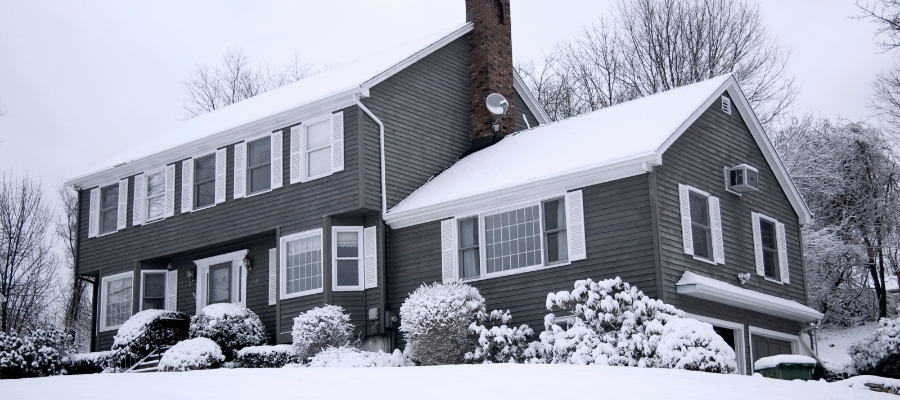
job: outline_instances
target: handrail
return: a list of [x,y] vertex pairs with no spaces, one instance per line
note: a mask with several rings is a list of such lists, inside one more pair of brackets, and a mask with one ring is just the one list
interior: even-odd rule
[[[108,358],[107,364],[107,368],[112,369],[112,372],[129,372],[140,362],[157,352],[163,347],[170,345],[164,345],[154,344],[150,352],[146,355],[138,359],[134,356],[130,346],[123,347],[119,349]],[[182,318],[175,318],[163,316],[158,319],[164,321],[172,321],[187,322],[190,321]],[[143,331],[131,340],[135,341],[148,334],[149,330],[145,328]]]

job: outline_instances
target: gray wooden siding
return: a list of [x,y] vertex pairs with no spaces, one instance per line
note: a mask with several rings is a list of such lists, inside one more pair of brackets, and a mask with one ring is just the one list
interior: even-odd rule
[[[513,103],[515,111],[515,127],[516,131],[528,129],[530,124],[531,129],[540,125],[537,119],[528,107],[520,94],[514,90],[513,97]],[[526,123],[523,114],[527,117],[527,125]]]
[[[562,290],[570,290],[576,280],[588,278],[600,280],[618,276],[636,286],[650,296],[656,296],[656,275],[654,267],[653,235],[650,220],[650,202],[648,176],[643,175],[583,188],[588,258],[563,266],[547,268],[542,270],[472,282],[486,300],[488,309],[510,309],[514,324],[527,324],[538,332],[543,331],[543,318],[548,312],[545,307],[546,294]],[[440,222],[436,221],[411,227],[390,231],[388,235],[388,308],[398,310],[409,294],[424,283],[439,282],[441,278],[441,263]]]
[[[370,89],[371,97],[363,99],[363,103],[383,122],[385,129],[385,144],[388,208],[392,207],[418,188],[430,178],[449,166],[471,147],[468,96],[468,34],[450,43],[381,83]],[[380,209],[380,186],[371,188],[367,185],[380,185],[379,155],[377,126],[367,116],[364,128],[374,146],[367,146],[366,163],[367,204],[376,205],[375,209]]]
[[[685,311],[795,334],[800,328],[798,323],[694,299],[677,294],[675,284],[686,270],[740,287],[737,273],[752,273],[752,279],[742,287],[806,304],[802,263],[800,251],[799,220],[737,109],[733,107],[731,116],[722,112],[717,99],[663,155],[663,165],[654,168],[656,176],[661,259],[663,267],[664,300]],[[720,199],[725,259],[725,265],[713,265],[696,260],[683,252],[678,189],[679,182],[708,192]],[[790,285],[785,285],[768,281],[756,274],[752,229],[751,212],[759,212],[774,218],[785,224],[790,271]],[[759,169],[759,191],[739,196],[725,191],[723,167],[736,165],[746,163]]]

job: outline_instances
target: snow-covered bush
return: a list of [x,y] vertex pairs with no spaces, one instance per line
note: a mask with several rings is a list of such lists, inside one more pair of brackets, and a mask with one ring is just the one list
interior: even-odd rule
[[735,354],[733,350],[714,330],[711,324],[688,318],[670,319],[663,328],[661,337],[655,348],[655,353],[650,366],[659,368],[682,369],[697,371],[724,373],[734,373],[737,369]]
[[234,363],[235,368],[280,368],[288,364],[298,363],[302,361],[293,345],[287,344],[282,345],[268,346],[256,346],[246,347],[238,351]]
[[227,360],[232,361],[236,355],[237,351],[245,347],[262,345],[266,343],[267,337],[266,329],[257,315],[243,306],[236,304],[227,304],[222,303],[209,305],[203,308],[200,313],[191,318],[189,337],[194,338],[207,338],[217,342]]
[[215,342],[207,338],[201,337],[183,340],[165,352],[160,360],[157,368],[161,371],[183,371],[207,369],[216,367],[223,362],[225,358],[219,345]]
[[900,374],[900,318],[894,319],[882,318],[879,322],[875,332],[863,339],[851,345],[848,349],[848,353],[853,360],[856,369],[859,373],[886,376],[894,374]]
[[73,351],[70,337],[60,330],[53,327],[38,328],[23,337],[13,334],[7,334],[0,332],[0,378],[5,379],[12,378],[35,377],[55,375],[65,373],[65,364],[66,356]]
[[414,366],[415,364],[404,356],[399,350],[394,350],[393,354],[388,354],[381,351],[375,352],[362,351],[354,347],[330,347],[313,356],[309,363],[308,367],[395,367]]
[[292,331],[293,344],[302,361],[312,357],[328,347],[341,347],[346,346],[350,343],[354,326],[349,322],[350,316],[344,313],[342,306],[326,305],[302,313],[294,319]]
[[545,331],[540,334],[540,342],[532,343],[526,354],[530,363],[601,364],[605,365],[674,368],[730,373],[735,371],[734,353],[723,339],[714,332],[711,326],[692,319],[685,319],[683,312],[659,300],[650,298],[636,288],[617,278],[596,282],[589,279],[576,281],[572,292],[563,291],[548,294],[546,306],[551,311],[557,308],[570,311],[575,321],[567,330],[554,323],[555,315],[551,313],[545,317]]
[[474,322],[481,322],[486,315],[484,300],[476,288],[462,283],[443,284],[435,283],[431,285],[424,284],[411,294],[402,305],[400,310],[401,324],[400,329],[406,341],[406,353],[413,359],[424,365],[458,364],[465,361],[465,354],[468,350],[469,326]]
[[519,327],[509,327],[505,324],[511,323],[511,316],[508,310],[504,312],[493,310],[490,315],[490,320],[494,325],[489,328],[477,322],[472,322],[468,328],[473,337],[475,349],[465,354],[465,361],[473,363],[520,363],[524,361],[528,347],[528,340],[533,334],[533,330],[525,324]]
[[104,351],[98,352],[72,354],[67,357],[64,364],[67,375],[94,374],[102,372],[106,369],[109,357],[113,355],[113,351]]
[[137,359],[144,357],[160,346],[168,346],[173,345],[187,338],[187,333],[182,329],[183,325],[174,324],[169,320],[176,319],[187,320],[188,316],[182,312],[163,310],[144,310],[133,315],[119,328],[115,336],[112,348],[113,352],[123,349],[119,356],[130,355]]

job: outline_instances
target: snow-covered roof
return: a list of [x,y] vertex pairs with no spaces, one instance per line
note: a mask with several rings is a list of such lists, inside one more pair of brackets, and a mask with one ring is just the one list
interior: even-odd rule
[[[205,140],[221,133],[243,127],[257,133],[263,133],[265,128],[258,123],[272,117],[280,117],[280,123],[284,123],[284,113],[331,100],[338,96],[366,95],[368,89],[437,49],[471,31],[472,24],[468,23],[461,26],[441,31],[374,54],[256,96],[185,121],[170,131],[156,135],[144,143],[114,156],[69,180],[66,184],[81,187],[89,187],[110,179],[116,179],[142,172],[144,162],[151,164],[150,168],[192,156],[195,149],[188,145],[203,142],[201,147],[222,146],[230,143],[231,137],[224,137],[218,142]],[[185,149],[186,152],[170,152],[174,149]],[[137,161],[139,165],[123,166]]]
[[786,299],[735,286],[718,280],[698,275],[687,270],[676,284],[677,292],[683,295],[699,298],[779,317],[802,322],[806,322],[820,320],[824,315],[816,310],[791,300]]
[[745,117],[749,117],[748,125],[801,219],[802,224],[811,220],[811,215],[758,122],[732,75],[728,74],[553,123],[543,125],[508,136],[499,142],[462,159],[417,190],[389,211],[384,218],[392,227],[397,228],[449,217],[500,202],[526,200],[528,196],[580,187],[635,175],[646,172],[649,165],[662,165],[662,153],[727,89],[735,105]]

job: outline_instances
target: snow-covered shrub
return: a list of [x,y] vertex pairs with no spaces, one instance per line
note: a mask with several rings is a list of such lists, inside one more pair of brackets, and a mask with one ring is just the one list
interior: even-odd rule
[[462,283],[443,284],[435,283],[431,285],[424,284],[411,294],[402,305],[400,310],[401,324],[400,329],[407,343],[406,352],[413,359],[424,365],[458,364],[465,361],[465,354],[468,350],[469,326],[474,322],[481,322],[486,314],[483,298],[476,288]]
[[414,366],[415,364],[404,356],[399,350],[394,350],[393,354],[388,354],[381,351],[375,352],[362,351],[354,347],[330,347],[313,356],[309,363],[308,367],[395,367]]
[[350,316],[344,313],[342,306],[326,305],[302,313],[294,319],[292,331],[293,344],[302,361],[312,357],[328,347],[341,347],[346,346],[350,343],[354,326],[349,322]]
[[94,374],[102,372],[106,369],[109,357],[113,355],[113,351],[104,351],[98,352],[72,354],[68,356],[65,362],[66,375]]
[[163,310],[144,310],[133,315],[119,328],[115,336],[112,348],[113,352],[123,349],[119,356],[128,354],[137,359],[144,357],[160,346],[171,346],[187,338],[187,333],[176,324],[171,323],[171,319],[187,320],[188,316],[182,312]]
[[508,310],[504,312],[493,310],[490,315],[490,320],[494,325],[489,328],[477,322],[472,322],[469,327],[469,331],[473,336],[475,349],[465,354],[465,361],[473,363],[520,363],[525,361],[525,353],[528,348],[528,340],[533,334],[533,330],[525,324],[519,327],[509,327],[505,324],[511,323],[511,316]]
[[688,318],[675,318],[668,321],[663,328],[661,337],[656,345],[654,357],[650,363],[652,367],[723,373],[734,373],[737,369],[735,354],[733,350],[714,330],[711,324]]
[[266,343],[267,337],[266,329],[257,315],[243,306],[236,304],[227,304],[222,303],[209,305],[203,308],[200,313],[191,318],[189,337],[194,338],[207,338],[217,342],[227,360],[232,361],[236,355],[237,351],[245,347],[262,345]]
[[879,322],[875,332],[863,339],[851,345],[848,349],[848,353],[853,360],[856,369],[859,373],[886,376],[893,374],[900,374],[900,318],[894,319],[882,318]]
[[183,371],[207,369],[216,367],[223,362],[225,358],[219,345],[215,342],[207,338],[201,337],[183,340],[165,352],[160,360],[158,367],[160,371]]
[[59,329],[52,327],[38,328],[23,337],[13,334],[5,334],[0,331],[0,378],[6,379],[11,378],[36,377],[54,375],[65,373],[65,364],[66,356],[73,351],[71,338]]
[[302,361],[293,345],[283,344],[284,345],[266,346],[256,346],[246,347],[238,351],[234,363],[235,368],[280,368],[288,364],[298,363]]

